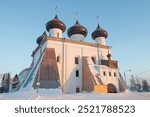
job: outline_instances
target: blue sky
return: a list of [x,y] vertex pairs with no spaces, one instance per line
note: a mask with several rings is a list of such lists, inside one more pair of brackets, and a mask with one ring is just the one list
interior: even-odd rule
[[[106,41],[108,45],[112,46],[113,58],[114,59],[119,61],[119,67],[122,72],[131,69],[133,74],[139,73],[150,69],[150,6],[150,0],[23,0],[0,0],[0,73],[9,72],[13,75],[20,72],[23,69],[29,67],[32,59],[31,56],[32,51],[37,47],[36,41],[37,37],[41,35],[45,29],[45,24],[55,16],[55,7],[58,6],[57,12],[58,16],[66,25],[67,29],[75,23],[76,15],[75,17],[76,12],[79,12],[78,19],[80,23],[85,26],[88,30],[88,35],[85,40],[89,42],[94,42],[91,37],[91,33],[94,31],[97,26],[96,17],[99,16],[99,22],[102,27],[109,32],[108,37]],[[67,38],[66,32],[62,35]]]

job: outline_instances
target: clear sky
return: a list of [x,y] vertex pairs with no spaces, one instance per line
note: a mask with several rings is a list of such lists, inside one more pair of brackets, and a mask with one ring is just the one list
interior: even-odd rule
[[[99,22],[102,27],[109,32],[108,37],[106,41],[108,45],[112,46],[112,54],[113,59],[118,60],[121,72],[131,69],[133,74],[139,73],[150,69],[150,0],[0,0],[0,73],[9,72],[13,75],[28,67],[31,63],[31,53],[37,47],[36,41],[37,37],[41,35],[45,29],[45,24],[55,16],[55,7],[58,6],[57,12],[58,16],[66,25],[67,29],[75,23],[76,16],[75,15],[77,11],[79,13],[78,17],[79,23],[85,26],[88,30],[88,35],[85,40],[89,42],[94,42],[91,37],[91,33],[94,31],[97,26],[96,17],[99,16]],[[67,38],[66,30],[63,36]]]

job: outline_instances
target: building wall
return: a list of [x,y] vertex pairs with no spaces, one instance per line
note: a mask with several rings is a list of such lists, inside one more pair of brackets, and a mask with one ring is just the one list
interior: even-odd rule
[[[56,57],[59,56],[60,56],[60,60],[61,61],[57,62],[59,73],[61,85],[63,87],[63,91],[66,93],[74,93],[76,92],[76,88],[79,88],[81,92],[82,90],[82,58],[83,56],[92,57],[96,57],[97,60],[98,58],[98,51],[96,50],[99,50],[100,59],[107,59],[108,49],[106,48],[101,48],[97,49],[97,47],[93,47],[86,45],[80,45],[82,44],[64,42],[64,44],[63,45],[63,41],[60,41],[48,40],[46,46],[47,44],[47,48],[53,48],[55,49]],[[101,73],[100,73],[103,79],[104,84],[113,83],[118,89],[118,79],[117,81],[118,75],[117,70],[108,68],[102,68],[100,69]],[[107,72],[111,71],[112,72],[116,72],[117,76],[117,77],[113,77],[107,76],[103,77],[103,72],[102,74],[103,69],[106,69]],[[62,52],[64,46],[64,67],[62,64],[62,56],[63,58]],[[75,64],[75,57],[79,57],[79,64]],[[79,70],[79,77],[76,77],[76,70]],[[110,47],[109,49],[109,53],[111,53]],[[64,71],[64,73],[62,73],[62,68]]]
[[81,34],[75,34],[71,35],[70,39],[80,41],[84,42],[84,38],[86,38]]
[[[64,81],[65,84],[64,91],[69,92],[67,93],[76,92],[76,88],[77,88],[81,89],[79,90],[82,91],[82,49],[73,45],[66,44],[65,47],[65,51],[64,56],[65,54],[65,60],[64,58],[65,62],[65,75],[64,73],[65,77],[64,75],[65,79],[65,83]],[[79,63],[77,64],[75,64],[75,57],[78,57],[79,61]],[[76,78],[76,70],[78,70],[79,74],[78,78],[77,76]]]
[[56,88],[60,87],[60,83],[59,78],[58,69],[56,59],[55,49],[53,48],[46,48],[41,62],[40,67],[38,70],[37,75],[36,73],[36,78],[35,78],[33,86],[35,89],[37,86],[37,82],[41,83],[40,84],[40,88],[47,88],[45,89],[52,88]]
[[92,74],[88,65],[87,59],[86,58],[88,57],[83,57],[83,64],[82,68],[83,70],[83,76],[82,74],[83,78],[82,77],[83,81],[82,79],[82,85],[83,91],[88,91],[89,92],[94,91],[94,85],[96,85],[96,84],[93,79],[94,79],[94,76]]
[[62,30],[57,28],[52,28],[54,29],[50,29],[49,34],[49,36],[56,37],[57,37],[61,38],[62,36]]
[[[106,66],[100,65],[100,76],[102,76],[102,82],[106,85],[108,85],[110,83],[114,84],[117,89],[117,92],[119,92],[119,85],[118,78],[120,77],[119,74],[118,69],[116,69],[110,68]],[[106,74],[105,76],[103,73],[104,71]],[[109,73],[110,71],[111,75],[110,77]],[[115,72],[116,76],[114,74]]]
[[106,45],[106,43],[105,39],[106,41],[105,37],[98,37],[95,39],[96,43],[99,43],[103,45]]
[[[81,60],[82,53],[81,51],[82,49],[74,45],[70,44],[64,43],[64,65],[63,70],[64,68],[63,77],[62,74],[62,56],[63,58],[62,52],[63,42],[56,42],[48,41],[47,47],[49,48],[53,47],[55,48],[56,56],[60,56],[60,62],[57,62],[58,67],[59,71],[60,80],[61,82],[61,87],[62,85],[62,79],[63,81],[63,91],[66,93],[71,93],[76,92],[76,88],[80,88],[80,91],[82,91],[82,58]],[[75,57],[79,57],[79,64],[75,64]],[[79,72],[79,77],[76,77],[76,70],[80,71]]]
[[62,86],[62,63],[61,65],[62,61],[62,42],[56,42],[54,41],[52,42],[48,40],[47,43],[47,48],[54,48],[55,50],[56,58],[56,60],[59,55],[60,59],[58,63],[57,61],[57,64],[59,73],[61,88]]

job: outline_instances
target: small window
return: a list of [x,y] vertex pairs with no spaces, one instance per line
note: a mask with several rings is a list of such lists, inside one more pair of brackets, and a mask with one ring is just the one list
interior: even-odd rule
[[109,76],[111,76],[111,72],[109,72]]
[[79,58],[77,57],[75,57],[75,64],[79,64]]
[[60,56],[57,56],[57,62],[60,62]]
[[96,63],[96,58],[95,57],[91,57],[92,60],[95,65]]
[[79,70],[76,70],[76,77],[79,77]]
[[114,77],[116,77],[116,73],[114,71]]
[[57,37],[59,37],[60,36],[58,31],[57,33]]
[[80,88],[77,87],[76,89],[76,93],[79,93],[80,92]]
[[104,71],[103,70],[103,75],[106,76],[106,72]]

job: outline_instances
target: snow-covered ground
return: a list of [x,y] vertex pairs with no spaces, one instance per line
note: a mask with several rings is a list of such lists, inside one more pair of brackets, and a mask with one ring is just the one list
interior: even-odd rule
[[6,93],[0,94],[0,99],[3,100],[150,100],[150,93],[135,93],[127,91],[125,92],[113,94],[106,94],[98,93],[90,92],[92,93],[86,92],[71,94],[66,94],[62,93],[60,89],[44,89],[40,89],[38,94],[36,90],[21,91],[9,93]]

